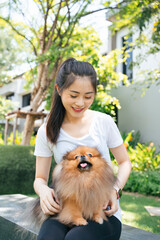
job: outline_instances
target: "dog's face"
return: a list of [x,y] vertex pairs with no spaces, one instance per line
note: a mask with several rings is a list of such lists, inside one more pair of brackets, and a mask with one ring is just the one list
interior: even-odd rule
[[83,146],[80,146],[78,147],[72,151],[66,154],[63,158],[66,162],[67,160],[67,164],[70,169],[78,170],[82,172],[85,171],[89,171],[93,169],[94,166],[94,168],[98,167],[97,168],[101,165],[101,160],[100,162],[101,155],[97,149],[95,148]]

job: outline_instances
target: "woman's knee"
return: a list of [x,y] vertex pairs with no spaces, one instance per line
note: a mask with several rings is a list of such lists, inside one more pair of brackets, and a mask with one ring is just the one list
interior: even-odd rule
[[69,230],[69,228],[63,224],[54,219],[47,219],[42,225],[40,231],[38,235],[37,240],[64,240],[65,236]]
[[95,240],[95,239],[94,235],[93,235],[91,230],[89,226],[87,224],[86,226],[82,226],[74,227],[67,233],[64,239],[65,240],[86,240],[90,239]]
[[72,228],[66,235],[64,239],[65,240],[91,240],[111,240],[109,239],[115,240],[119,240],[121,231],[121,224],[118,219],[116,219],[113,215],[108,221],[104,221],[103,224],[100,224],[93,221],[89,221],[87,226],[80,226]]

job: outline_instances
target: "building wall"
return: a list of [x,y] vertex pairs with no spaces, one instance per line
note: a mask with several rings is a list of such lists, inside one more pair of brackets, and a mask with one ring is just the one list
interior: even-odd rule
[[[140,70],[150,70],[158,67],[158,64],[160,60],[160,54],[157,54],[153,56],[147,56],[146,61],[141,64],[140,68],[136,67],[133,67],[133,78],[136,84],[132,85],[128,88],[122,85],[117,88],[112,90],[112,96],[119,98],[122,109],[118,111],[118,124],[121,132],[128,132],[132,130],[138,131],[139,129],[141,136],[141,141],[145,143],[148,142],[153,141],[157,146],[160,150],[160,109],[159,105],[160,101],[160,87],[156,86],[152,86],[148,91],[147,89],[145,96],[141,98],[142,91],[142,87],[138,83],[141,79],[139,73]],[[117,32],[116,39],[116,47],[121,49],[122,45],[122,37],[128,33],[126,27]],[[134,50],[133,53],[133,61],[136,61],[136,57],[139,55],[140,51],[144,54],[147,49],[143,48],[144,49]],[[122,72],[122,64],[119,64],[117,68],[117,72]],[[137,38],[138,30],[137,28],[137,32],[133,35],[133,39]]]
[[141,97],[141,91],[135,91],[132,86],[128,88],[124,86],[121,87],[117,89],[112,89],[112,96],[116,96],[119,100],[122,108],[118,111],[118,126],[121,132],[122,133],[132,131],[130,130],[140,131],[141,137],[141,141],[145,143],[152,141],[158,146],[156,147],[160,147],[160,109],[159,105],[160,101],[160,92],[159,92],[157,87],[153,86],[147,91],[144,97]]

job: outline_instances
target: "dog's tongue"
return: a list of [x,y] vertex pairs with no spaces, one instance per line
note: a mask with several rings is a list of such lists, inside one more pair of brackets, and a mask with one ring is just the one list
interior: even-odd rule
[[83,168],[87,166],[87,163],[82,163],[79,165]]

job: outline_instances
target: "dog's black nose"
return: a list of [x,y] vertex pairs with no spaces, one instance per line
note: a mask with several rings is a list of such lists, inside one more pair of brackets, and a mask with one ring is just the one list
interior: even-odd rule
[[86,156],[85,158],[85,155],[81,155],[81,160],[85,160]]

